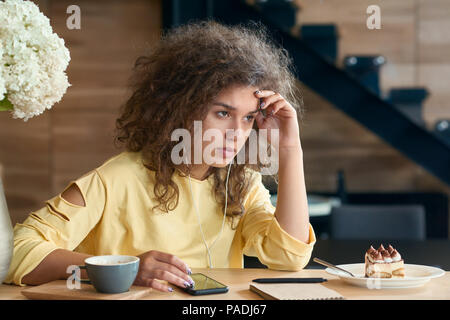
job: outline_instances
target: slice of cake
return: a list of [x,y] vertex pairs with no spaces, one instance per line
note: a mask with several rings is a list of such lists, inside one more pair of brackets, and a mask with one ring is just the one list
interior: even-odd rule
[[376,278],[401,278],[405,276],[404,267],[404,262],[397,250],[396,250],[390,244],[386,250],[381,243],[377,251],[371,246],[367,251],[365,255],[365,277]]

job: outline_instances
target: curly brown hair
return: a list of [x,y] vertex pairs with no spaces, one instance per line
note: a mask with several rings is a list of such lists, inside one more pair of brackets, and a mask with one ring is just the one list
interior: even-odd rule
[[[141,151],[144,159],[144,165],[155,172],[154,194],[159,204],[155,206],[166,212],[174,209],[178,205],[179,191],[177,185],[171,178],[177,168],[171,160],[171,151],[178,141],[171,141],[171,134],[174,129],[183,128],[192,131],[194,120],[203,120],[206,116],[211,103],[223,89],[236,85],[253,86],[278,92],[295,108],[300,119],[302,111],[302,102],[291,59],[287,51],[273,41],[266,27],[259,22],[252,21],[233,26],[227,26],[211,19],[199,21],[191,21],[184,25],[173,28],[163,33],[160,41],[151,47],[148,53],[137,58],[129,85],[132,95],[121,108],[121,115],[116,121],[116,133],[115,142],[124,143],[128,151]],[[243,200],[248,191],[250,179],[247,168],[260,171],[262,164],[251,165],[246,161],[245,165],[233,162],[229,180],[227,204],[227,216],[240,217],[244,212]],[[223,209],[225,203],[225,181],[227,168],[219,168],[211,167],[209,172],[214,175],[214,193],[216,199]],[[189,172],[189,167],[184,167],[182,172]],[[247,139],[245,150],[249,150]],[[253,128],[258,131],[255,121]]]

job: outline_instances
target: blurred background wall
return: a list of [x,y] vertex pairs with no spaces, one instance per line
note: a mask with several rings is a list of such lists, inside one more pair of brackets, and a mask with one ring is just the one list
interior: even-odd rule
[[[58,194],[71,180],[100,165],[111,156],[120,152],[113,143],[115,121],[120,106],[130,94],[125,87],[135,59],[159,39],[162,29],[162,0],[113,0],[91,1],[41,0],[35,1],[50,20],[55,33],[64,38],[72,56],[67,72],[71,85],[60,103],[40,116],[25,122],[12,119],[8,113],[0,112],[0,154],[7,200],[13,224],[23,221],[29,213],[42,207],[45,200]],[[387,60],[381,71],[380,88],[385,91],[392,87],[426,86],[431,94],[423,107],[423,118],[431,129],[437,119],[450,118],[450,109],[448,105],[450,74],[450,37],[447,31],[450,26],[450,2],[445,0],[417,0],[375,1],[382,8],[382,30],[367,30],[365,9],[374,1],[358,0],[294,0],[300,8],[297,19],[299,23],[335,23],[339,28],[338,62],[349,54],[382,54]],[[306,111],[301,130],[307,189],[316,192],[335,192],[337,187],[337,171],[344,170],[347,189],[352,192],[377,191],[403,191],[439,192],[450,194],[450,190],[446,185],[306,87],[302,86]],[[81,30],[70,30],[66,27],[67,7],[76,3],[81,9]]]

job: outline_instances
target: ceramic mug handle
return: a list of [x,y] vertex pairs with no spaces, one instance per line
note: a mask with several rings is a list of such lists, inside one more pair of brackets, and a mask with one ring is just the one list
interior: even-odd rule
[[[88,284],[92,284],[90,280],[88,279],[76,279],[78,280],[82,283]],[[79,268],[82,269],[86,270],[86,266],[78,265]],[[72,270],[72,275],[75,275],[75,270]]]

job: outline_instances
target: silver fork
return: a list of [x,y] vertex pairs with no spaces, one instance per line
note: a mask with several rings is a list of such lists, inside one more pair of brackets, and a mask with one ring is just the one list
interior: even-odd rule
[[313,258],[313,261],[318,263],[320,264],[336,270],[346,273],[353,277],[357,277],[354,275],[350,272],[334,265],[330,263],[325,261],[318,258]]

